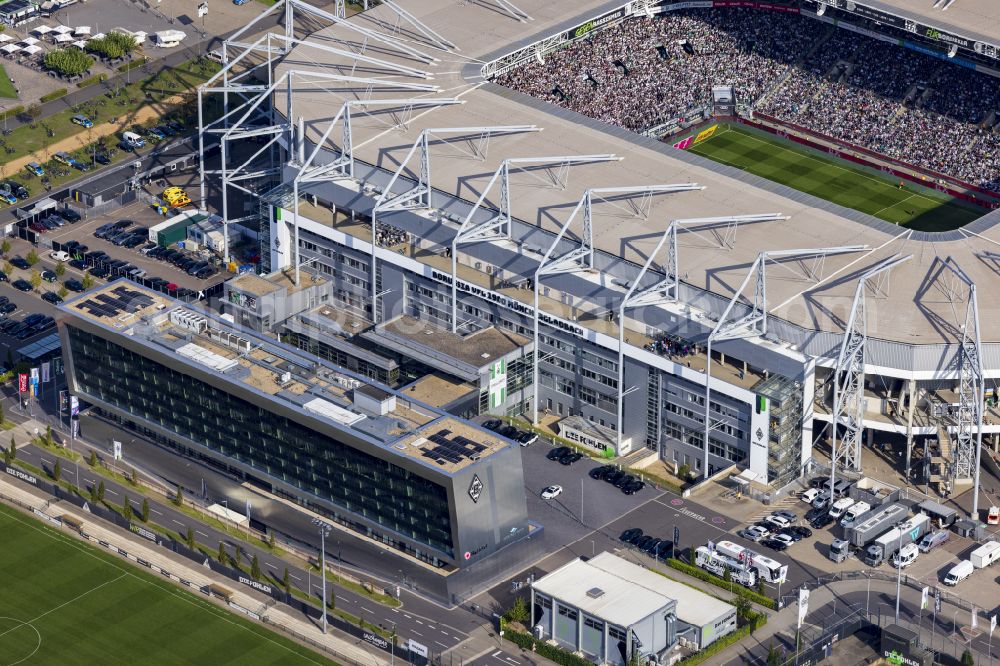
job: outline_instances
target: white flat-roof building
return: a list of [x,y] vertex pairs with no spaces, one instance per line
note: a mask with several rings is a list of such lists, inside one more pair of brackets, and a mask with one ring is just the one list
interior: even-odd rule
[[596,663],[625,665],[634,652],[645,658],[659,656],[685,636],[702,648],[736,628],[736,611],[734,607],[699,591],[633,564],[606,551],[587,561],[578,558],[536,581],[532,587],[532,628],[535,633]]

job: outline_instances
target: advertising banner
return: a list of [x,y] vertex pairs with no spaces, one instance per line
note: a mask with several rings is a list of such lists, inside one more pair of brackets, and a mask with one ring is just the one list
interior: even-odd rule
[[809,591],[808,589],[803,588],[799,590],[798,626],[800,629],[808,613]]
[[51,377],[50,374],[50,362],[44,362],[41,366],[41,382],[45,383],[49,382]]
[[28,383],[29,375],[25,373],[20,373],[18,376],[18,389],[20,393],[26,393],[28,390]]
[[687,148],[691,145],[694,140],[694,136],[690,136],[672,145],[674,146],[672,147],[683,150]]
[[571,29],[565,33],[565,38],[570,40],[579,38],[601,27],[605,26],[626,17],[626,7],[621,7],[615,10],[597,18],[589,20]]
[[700,132],[695,138],[692,145],[696,145],[701,142],[713,136],[717,129],[718,129],[718,125],[714,125]]
[[70,406],[70,416],[77,416],[79,413],[79,400],[77,396],[71,396],[69,400]]

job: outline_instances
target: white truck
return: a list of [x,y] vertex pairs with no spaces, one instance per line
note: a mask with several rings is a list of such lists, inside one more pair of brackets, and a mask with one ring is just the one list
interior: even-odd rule
[[931,524],[930,518],[925,514],[921,513],[909,518],[898,526],[890,530],[879,537],[865,550],[864,562],[870,566],[878,566],[904,546],[917,541],[930,530]]
[[980,569],[987,567],[1000,559],[1000,542],[994,541],[989,541],[975,549],[971,554],[969,558],[975,568]]
[[840,521],[840,525],[845,528],[855,522],[855,520],[866,513],[871,510],[871,506],[866,501],[858,501],[851,505],[845,512]]
[[839,520],[855,502],[850,497],[845,497],[835,501],[829,511],[829,517],[835,520]]

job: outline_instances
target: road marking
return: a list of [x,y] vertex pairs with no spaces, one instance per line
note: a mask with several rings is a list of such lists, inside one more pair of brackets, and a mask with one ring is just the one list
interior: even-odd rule
[[449,634],[444,630],[440,630],[442,631],[440,632],[446,636]]
[[95,482],[91,479],[84,478],[84,481],[93,485]]
[[345,602],[348,601],[353,601],[338,595],[335,595],[335,598]]
[[438,641],[433,641],[437,644],[446,649],[448,648],[448,646]]
[[404,613],[404,616],[408,619],[412,619],[412,616],[408,614]]
[[498,650],[490,655],[493,657],[500,658],[497,656],[501,654],[501,650]]
[[511,663],[520,665],[520,663],[518,660],[514,659],[511,657],[505,657],[505,660]]
[[175,519],[172,519],[174,523],[182,526],[185,525],[179,521]]
[[118,493],[112,489],[108,488],[107,487],[106,492],[111,495],[118,496]]
[[415,630],[411,630],[411,633],[423,637],[423,634]]
[[156,515],[160,516],[164,515],[161,512],[155,509],[151,508],[151,512]]
[[51,461],[40,456],[40,459],[43,463],[48,464],[52,464],[52,462]]
[[374,611],[372,611],[364,607],[360,607],[359,605],[359,608],[363,611],[373,615],[375,614]]
[[200,531],[201,530],[196,530],[196,533],[201,535],[205,537],[209,537],[209,535],[205,533]]
[[290,573],[290,578],[301,582],[301,579],[297,576],[293,574]]
[[399,613],[401,612],[396,608],[392,608],[390,609],[392,612]]
[[415,621],[419,624],[423,625],[424,624],[421,620],[417,619]]

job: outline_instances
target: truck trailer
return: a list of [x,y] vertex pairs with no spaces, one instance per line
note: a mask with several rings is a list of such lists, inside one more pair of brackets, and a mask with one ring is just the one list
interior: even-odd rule
[[905,521],[900,525],[888,531],[869,545],[865,552],[865,563],[871,566],[878,566],[894,554],[902,547],[917,541],[931,529],[931,520],[926,514],[920,513]]
[[863,549],[892,526],[903,520],[908,516],[909,512],[906,506],[898,503],[878,507],[857,518],[854,522],[844,528],[844,539],[854,548]]
[[978,547],[971,553],[969,558],[975,568],[978,569],[985,568],[1000,559],[1000,542],[993,541],[989,541]]

